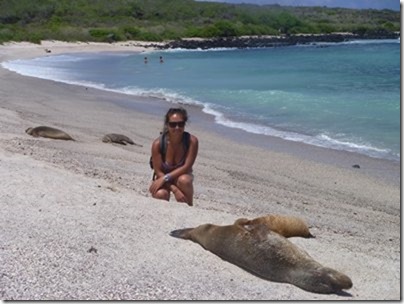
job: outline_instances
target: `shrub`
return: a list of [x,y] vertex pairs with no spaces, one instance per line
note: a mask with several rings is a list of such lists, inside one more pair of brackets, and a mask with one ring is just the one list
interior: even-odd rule
[[94,41],[103,42],[108,42],[110,43],[118,41],[125,40],[123,36],[117,31],[112,29],[96,28],[94,29],[90,29],[89,32],[90,36],[96,40]]

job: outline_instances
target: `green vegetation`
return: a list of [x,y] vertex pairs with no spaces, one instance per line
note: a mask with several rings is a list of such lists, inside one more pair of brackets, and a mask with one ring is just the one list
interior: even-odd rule
[[41,40],[85,41],[109,42],[131,40],[157,41],[170,40],[188,37],[226,37],[248,35],[276,35],[280,34],[348,32],[365,33],[371,31],[400,31],[400,12],[385,10],[356,10],[336,8],[314,7],[282,7],[278,5],[263,6],[240,4],[239,5],[209,2],[197,2],[190,0],[33,0],[0,0],[0,43],[8,41],[30,41],[38,44]]

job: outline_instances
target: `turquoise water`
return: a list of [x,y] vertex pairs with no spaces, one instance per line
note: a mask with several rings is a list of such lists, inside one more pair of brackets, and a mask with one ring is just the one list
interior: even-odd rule
[[[400,160],[400,42],[396,40],[380,40],[376,41],[359,41],[346,43],[255,49],[227,49],[203,51],[172,50],[138,54],[128,53],[113,54],[109,53],[56,55],[29,60],[20,60],[2,63],[4,67],[22,74],[122,92],[135,95],[159,97],[171,103],[186,103],[199,105],[207,113],[214,115],[216,123],[254,133],[269,135],[329,148],[356,152],[375,157]],[[159,63],[159,56],[163,56],[165,63]],[[146,65],[143,60],[146,55],[149,59]]]

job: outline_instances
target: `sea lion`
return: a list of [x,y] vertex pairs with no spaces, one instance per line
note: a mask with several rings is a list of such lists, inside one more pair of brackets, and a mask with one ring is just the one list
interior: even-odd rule
[[170,235],[174,237],[191,240],[199,244],[207,250],[217,255],[228,262],[235,264],[251,273],[263,278],[271,281],[292,284],[307,291],[324,294],[335,293],[342,293],[342,290],[352,288],[352,282],[349,277],[333,269],[323,266],[311,258],[308,253],[298,247],[284,237],[272,231],[264,224],[244,225],[238,223],[233,225],[223,226],[219,226],[211,224],[205,224],[197,227],[171,231]]
[[33,128],[31,127],[26,129],[26,133],[34,137],[42,137],[54,139],[67,140],[74,140],[70,135],[63,131],[58,129],[46,126],[40,126]]
[[252,220],[244,219],[244,218],[236,220],[235,224],[239,222],[239,223],[245,225],[249,225],[262,224],[267,226],[271,230],[285,237],[297,237],[312,238],[316,237],[310,233],[309,228],[305,222],[300,218],[291,216],[287,216],[275,214],[271,214],[265,216],[256,218]]
[[112,142],[124,145],[126,145],[126,143],[133,145],[141,146],[139,145],[134,143],[130,138],[126,136],[121,134],[116,134],[112,133],[110,134],[106,134],[102,139],[103,142],[108,143]]

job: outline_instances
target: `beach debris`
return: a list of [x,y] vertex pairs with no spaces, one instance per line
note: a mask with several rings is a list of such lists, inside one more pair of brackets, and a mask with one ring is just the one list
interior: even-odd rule
[[97,253],[98,250],[94,247],[92,245],[89,250],[86,252],[93,253],[91,252]]
[[353,168],[360,169],[360,165],[356,164],[352,165]]
[[106,188],[111,191],[113,192],[117,192],[118,190],[113,186],[107,186]]

